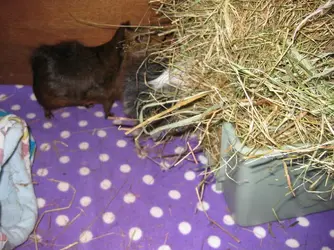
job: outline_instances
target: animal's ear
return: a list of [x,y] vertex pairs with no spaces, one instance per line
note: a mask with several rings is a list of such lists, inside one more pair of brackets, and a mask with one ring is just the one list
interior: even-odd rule
[[126,26],[130,25],[130,21],[129,20],[127,21],[122,23],[122,25]]
[[124,29],[125,39],[128,40],[133,40],[130,38],[134,35],[132,35],[135,31],[135,29],[131,27],[129,26],[131,26],[130,21],[128,21],[121,23],[121,24]]
[[130,21],[125,21],[127,22],[120,23],[122,24],[120,25],[124,27],[125,25],[127,29],[133,29],[131,27],[127,27],[127,26],[131,26],[131,25]]

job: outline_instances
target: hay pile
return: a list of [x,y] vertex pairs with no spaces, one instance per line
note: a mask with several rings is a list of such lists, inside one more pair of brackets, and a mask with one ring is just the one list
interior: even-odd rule
[[[170,95],[167,99],[171,102],[177,103],[181,107],[166,111],[161,117],[173,117],[175,123],[163,128],[168,132],[170,128],[193,124],[193,129],[199,131],[202,144],[213,160],[215,167],[219,166],[220,137],[219,133],[222,122],[232,122],[240,139],[248,147],[285,150],[284,145],[304,145],[289,151],[296,153],[292,157],[308,159],[303,166],[308,171],[315,168],[318,172],[315,182],[319,183],[321,176],[325,181],[329,178],[334,179],[334,7],[334,1],[284,0],[151,0],[156,11],[173,24],[161,34],[175,34],[171,45],[159,52],[156,56],[170,58],[170,67],[190,63],[191,67],[185,71],[185,84],[178,92]],[[156,95],[150,102],[157,105],[162,105],[157,101],[161,96]],[[195,96],[187,105],[178,101]],[[334,186],[329,187],[333,192]]]

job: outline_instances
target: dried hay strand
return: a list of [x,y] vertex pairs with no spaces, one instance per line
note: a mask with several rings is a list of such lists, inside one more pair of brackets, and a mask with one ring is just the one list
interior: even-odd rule
[[[173,40],[170,45],[155,54],[156,58],[169,58],[169,68],[178,68],[183,65],[187,65],[182,74],[183,85],[178,88],[177,93],[153,93],[138,110],[141,123],[138,127],[142,127],[145,133],[151,135],[163,131],[168,133],[174,129],[189,126],[200,135],[201,145],[211,158],[213,172],[219,167],[220,155],[220,129],[223,122],[232,122],[243,145],[257,149],[278,150],[289,153],[289,160],[298,158],[301,163],[300,169],[304,169],[301,177],[313,187],[334,178],[334,60],[334,1],[278,0],[246,0],[152,0],[151,3],[155,11],[171,22],[170,26],[162,31],[159,35],[174,34]],[[154,119],[171,119],[170,123],[149,131],[147,128]],[[165,109],[161,114],[152,113],[145,117],[143,110],[149,107],[161,107]],[[312,170],[318,171],[313,181],[305,175]],[[166,104],[178,104],[176,108],[165,107]],[[334,185],[330,184],[328,192],[333,194]],[[186,101],[203,94],[200,98],[196,98],[190,103]],[[288,145],[293,146],[293,150],[284,148]]]

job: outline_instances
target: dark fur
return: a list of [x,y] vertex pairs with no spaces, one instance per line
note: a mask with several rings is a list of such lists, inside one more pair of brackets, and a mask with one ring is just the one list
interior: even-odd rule
[[[162,64],[153,62],[148,59],[142,66],[143,58],[132,58],[131,62],[126,69],[124,75],[124,93],[123,100],[124,112],[128,117],[136,119],[138,118],[138,111],[146,104],[146,100],[151,99],[149,95],[157,91],[174,91],[174,87],[165,87],[161,90],[157,90],[153,89],[146,85],[146,83],[155,79],[159,77],[166,68]],[[164,107],[154,107],[146,109],[143,114],[145,120],[146,119],[154,114],[162,112],[165,108],[169,108],[173,104],[165,104]],[[157,127],[173,122],[173,118],[165,118],[150,123],[146,128],[147,131],[151,131]],[[152,139],[158,140],[164,137],[165,133],[159,133],[158,135],[154,135]],[[175,134],[180,133],[180,129],[176,129],[173,131],[169,131],[170,134],[175,133]],[[169,61],[166,59],[162,62],[165,64]],[[167,98],[159,100],[162,101],[167,101]]]
[[[117,78],[123,59],[123,51],[122,44],[125,38],[125,27],[120,27],[110,41],[97,47],[89,47],[84,45],[77,41],[67,41],[54,45],[42,45],[33,51],[31,58],[31,65],[33,76],[33,90],[37,100],[44,109],[45,115],[48,119],[53,116],[52,111],[61,107],[74,106],[89,106],[93,104],[102,104],[104,109],[105,117],[111,116],[110,110],[115,100],[120,100],[122,97],[122,86],[118,86]],[[129,25],[129,22],[122,24]]]
[[128,67],[124,75],[124,95],[123,99],[124,113],[128,116],[132,118],[137,118],[137,107],[139,99],[145,98],[145,95],[154,90],[150,89],[150,87],[146,85],[146,83],[159,77],[166,68],[160,63],[151,62],[150,59],[146,60],[142,66],[143,60],[138,58],[137,60],[133,60],[131,66]]
[[[128,32],[126,40],[132,44],[126,48],[124,58],[121,69],[119,80],[124,87],[123,98],[124,113],[129,117],[135,119],[139,118],[137,112],[145,105],[147,100],[152,98],[149,97],[150,93],[158,91],[166,92],[172,92],[177,90],[174,87],[166,86],[162,89],[157,90],[153,89],[146,85],[149,81],[155,80],[167,69],[164,65],[168,65],[168,58],[163,59],[161,63],[157,63],[150,59],[151,58],[146,59],[149,52],[150,46],[147,46],[147,36],[140,39],[145,41],[139,41],[136,39],[136,33]],[[166,104],[162,107],[154,107],[146,109],[143,114],[144,118],[145,119],[172,106],[172,104]],[[169,117],[152,122],[146,129],[149,132],[159,126],[165,125],[174,121],[173,118]],[[169,135],[174,134],[178,134],[188,130],[188,126],[183,128],[178,128],[168,132]],[[153,136],[153,139],[158,139],[162,138],[167,134],[161,133]],[[166,39],[162,37],[162,40],[151,40],[153,44],[160,44]],[[161,102],[167,101],[167,97],[162,97]]]

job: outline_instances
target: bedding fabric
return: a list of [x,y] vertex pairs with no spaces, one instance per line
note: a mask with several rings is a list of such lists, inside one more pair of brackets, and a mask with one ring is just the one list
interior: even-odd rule
[[35,148],[36,148],[35,142],[29,130],[25,121],[17,116],[0,110],[0,249],[10,250],[25,242],[34,228],[37,218],[37,203],[34,191],[31,175],[31,167],[34,157]]

